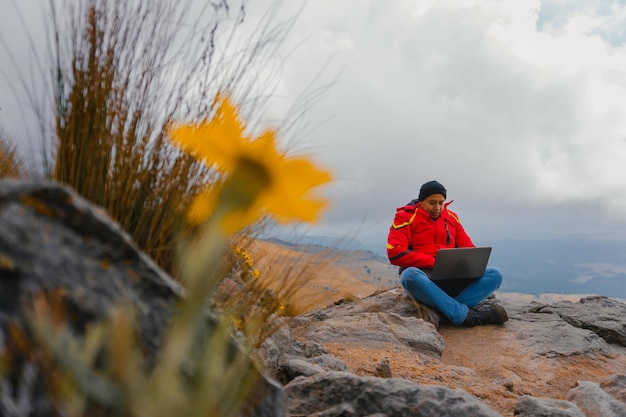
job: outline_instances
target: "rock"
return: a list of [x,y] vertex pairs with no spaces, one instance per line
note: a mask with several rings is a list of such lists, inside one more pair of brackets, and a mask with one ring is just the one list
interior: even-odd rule
[[617,400],[621,402],[626,404],[626,375],[611,375],[600,382],[600,387],[605,391],[611,395]]
[[331,318],[320,322],[316,322],[307,327],[307,333],[314,339],[324,343],[341,341],[346,344],[353,343],[361,346],[378,345],[383,343],[394,344],[400,343],[409,347],[418,352],[425,354],[439,356],[443,353],[444,345],[443,339],[433,326],[424,320],[411,317],[402,317],[394,313],[362,313],[355,315],[344,316],[336,319]]
[[[152,366],[161,345],[161,337],[178,302],[184,295],[183,288],[163,271],[135,245],[127,234],[101,210],[80,197],[69,188],[53,182],[35,182],[16,180],[1,180],[0,185],[0,352],[5,353],[12,344],[8,327],[27,329],[25,318],[33,306],[33,297],[43,293],[60,296],[67,311],[66,320],[76,335],[81,336],[90,323],[106,319],[114,307],[124,303],[133,305],[137,314],[137,327],[145,363],[148,369]],[[33,417],[53,415],[52,404],[46,393],[44,374],[36,357],[25,356],[12,361],[7,378],[13,385],[10,389],[3,385],[0,395],[0,415],[26,415]],[[286,408],[286,395],[282,387],[269,378],[259,374],[260,378],[245,415],[266,416],[283,416]],[[208,332],[217,324],[217,319],[207,313],[206,324]],[[238,349],[234,340],[229,349]]]
[[362,377],[343,372],[327,372],[308,377],[298,377],[286,386],[290,401],[288,411],[291,416],[324,416],[328,417],[377,415],[389,417],[429,417],[433,416],[444,417],[468,416],[479,417],[495,417],[502,416],[463,390],[451,389],[443,386],[427,385],[419,385],[403,379],[391,378]]
[[626,347],[626,323],[623,318],[626,317],[626,304],[620,302],[614,299],[602,296],[592,296],[583,298],[579,302],[575,303],[567,301],[560,302],[540,308],[537,312],[556,314],[569,324],[576,327],[589,330],[595,333],[609,343],[615,343]]
[[283,380],[291,381],[292,380],[299,376],[311,376],[325,371],[321,366],[313,364],[304,360],[300,359],[289,359],[284,361],[282,365],[281,370],[284,376]]
[[70,189],[51,182],[36,183],[13,180],[0,181],[0,257],[11,265],[0,270],[0,300],[2,325],[6,325],[8,320],[21,320],[25,308],[35,295],[45,291],[51,293],[62,292],[73,319],[71,323],[75,331],[81,333],[89,322],[106,318],[114,306],[126,301],[136,304],[137,308],[140,335],[150,358],[154,356],[159,344],[160,335],[176,303],[183,294],[182,287],[156,266],[153,261],[136,248],[127,234],[102,211],[73,193]]
[[505,301],[511,319],[507,324],[508,328],[514,329],[518,334],[521,341],[528,350],[548,358],[578,356],[608,355],[612,350],[611,346],[601,337],[589,329],[574,326],[560,315],[555,313],[557,307],[560,303],[575,305],[568,301],[549,305],[535,301],[522,303],[518,301]]
[[571,402],[562,400],[535,397],[527,395],[523,395],[515,406],[514,416],[519,417],[586,417],[580,409],[576,405]]
[[391,378],[392,376],[392,372],[389,359],[387,358],[383,358],[383,359],[376,367],[376,376],[384,378]]
[[528,350],[549,358],[558,357],[566,357],[582,355],[607,355],[610,349],[606,342],[590,330],[574,327],[566,322],[557,315],[530,313],[521,316],[521,321],[513,321],[507,325],[513,328],[518,332],[521,342],[526,346]]
[[340,360],[332,355],[328,355],[326,350],[316,341],[306,341],[302,343],[296,340],[293,336],[289,326],[283,325],[262,343],[261,347],[255,352],[255,356],[264,366],[267,372],[283,384],[287,384],[296,377],[302,375],[312,375],[320,371],[347,371],[347,366]]
[[566,399],[578,405],[583,411],[586,417],[622,417],[626,416],[626,404],[618,401],[601,388],[599,384],[589,381],[579,381],[577,386],[571,389],[568,393]]
[[317,356],[309,358],[308,359],[309,362],[320,366],[327,371],[348,371],[348,369],[344,362],[333,356],[328,354],[324,354]]
[[[440,315],[435,310],[415,301],[400,286],[392,289],[381,291],[356,301],[341,300],[323,309],[317,310],[312,314],[319,319],[338,317],[345,315],[351,315],[368,312],[372,313],[379,312],[394,313],[404,317],[410,317],[421,318],[437,327],[442,319]],[[323,318],[325,314],[330,314],[330,316]]]
[[326,308],[322,317],[319,310],[299,317],[297,325],[302,332],[306,333],[306,339],[313,340],[323,344],[325,343],[338,342],[349,344],[357,344],[361,346],[376,345],[383,343],[395,344],[400,343],[422,353],[440,357],[444,348],[443,339],[432,324],[421,319],[413,317],[404,317],[394,313],[378,312],[380,313],[358,311],[340,314]]

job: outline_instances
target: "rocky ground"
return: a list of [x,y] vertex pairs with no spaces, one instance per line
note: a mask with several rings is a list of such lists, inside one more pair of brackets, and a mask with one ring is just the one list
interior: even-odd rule
[[[587,297],[577,302],[540,299],[529,301],[528,297],[515,294],[497,294],[496,298],[488,301],[500,303],[508,309],[510,320],[502,326],[489,325],[471,328],[457,327],[433,317],[430,309],[417,309],[399,287],[358,300],[341,301],[290,320],[288,327],[293,339],[287,342],[284,335],[277,337],[283,347],[319,345],[317,353],[303,353],[296,365],[294,351],[285,351],[283,357],[275,361],[278,378],[287,385],[298,376],[312,376],[322,371],[316,366],[321,364],[325,371],[344,370],[361,377],[402,378],[420,385],[432,385],[464,390],[503,416],[532,416],[536,411],[520,408],[524,399],[557,401],[607,401],[584,409],[585,414],[563,414],[575,416],[620,416],[626,414],[626,391],[622,384],[610,397],[605,390],[626,375],[626,347],[620,339],[626,335],[622,317],[626,312],[626,305],[604,297]],[[594,388],[593,400],[576,398],[576,389]],[[345,370],[335,362],[325,363],[328,359],[321,360],[320,352],[340,360]],[[316,362],[315,369],[305,366],[300,360]],[[615,409],[608,415],[602,411],[603,407]],[[568,406],[577,407],[571,402],[567,402]]]
[[[330,353],[345,362],[350,371],[359,375],[386,376],[405,378],[420,384],[434,384],[463,389],[477,397],[504,416],[513,416],[515,405],[523,395],[561,399],[565,399],[569,390],[580,380],[600,382],[614,373],[626,374],[626,348],[614,345],[607,351],[599,346],[577,343],[574,335],[559,348],[549,347],[559,334],[549,335],[552,330],[544,331],[536,327],[543,326],[542,320],[527,322],[528,316],[533,314],[521,312],[527,297],[515,294],[498,294],[498,298],[510,313],[510,321],[502,326],[486,326],[470,328],[458,327],[445,323],[439,326],[438,332],[443,336],[444,349],[440,358],[426,356],[408,346],[393,344],[374,346],[363,346],[338,342],[324,345]],[[545,343],[536,342],[544,336]]]
[[[278,319],[282,325],[254,354],[256,381],[255,397],[241,417],[423,416],[524,417],[626,417],[626,304],[615,299],[591,296],[570,300],[554,297],[535,297],[500,293],[485,302],[503,304],[511,317],[505,325],[462,328],[446,323],[432,310],[414,302],[398,287],[382,288],[380,277],[394,271],[367,258],[368,265],[342,265],[342,269],[322,268],[334,265],[332,256],[313,259],[292,252],[288,261],[273,249],[265,273],[276,272],[278,264],[307,287],[302,299],[295,299],[296,316]],[[160,349],[160,337],[178,300],[185,295],[183,289],[135,247],[128,237],[101,211],[55,183],[0,182],[0,356],[11,356],[9,371],[0,390],[0,415],[41,417],[49,415],[56,404],[45,394],[44,377],[48,369],[11,342],[16,328],[25,328],[34,301],[40,293],[61,294],[72,312],[70,324],[79,338],[87,324],[105,319],[116,304],[132,302],[139,306],[138,330],[148,367]],[[202,332],[212,333],[216,321],[208,316]]]
[[[600,309],[577,302],[586,295],[550,295],[534,296],[512,293],[496,293],[496,300],[508,310],[510,319],[504,326],[456,327],[438,318],[436,331],[408,319],[428,316],[429,312],[413,310],[404,293],[397,285],[395,269],[386,267],[375,259],[355,259],[334,255],[339,261],[326,262],[323,272],[313,275],[305,291],[317,292],[315,310],[305,304],[311,296],[302,297],[301,309],[310,311],[302,317],[317,317],[311,324],[302,319],[293,320],[291,328],[296,339],[318,341],[328,354],[339,359],[352,374],[367,377],[404,378],[419,384],[431,384],[464,389],[504,416],[514,416],[517,403],[525,396],[564,400],[579,381],[590,381],[600,384],[615,375],[626,375],[626,343],[617,336],[608,337],[588,321],[596,321],[613,328],[619,335],[626,331],[621,310],[599,314]],[[261,251],[265,258],[301,259],[302,254],[281,246],[265,245]],[[381,276],[386,288],[375,288],[368,279],[372,276],[363,274],[363,264],[375,271],[375,276]],[[422,336],[385,337],[385,329],[400,332],[416,332]],[[398,323],[390,323],[389,313],[399,315]],[[344,301],[334,304],[347,294]],[[379,317],[366,316],[375,312]]]

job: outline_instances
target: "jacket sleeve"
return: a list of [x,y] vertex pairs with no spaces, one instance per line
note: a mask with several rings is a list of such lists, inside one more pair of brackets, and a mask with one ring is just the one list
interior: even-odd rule
[[[399,210],[389,231],[387,245],[387,252],[390,263],[400,267],[415,267],[423,269],[432,269],[434,262],[434,257],[430,255],[411,250],[411,222],[412,218],[407,218],[406,212],[400,212]],[[414,213],[409,214],[414,215]]]
[[456,228],[455,235],[455,246],[460,248],[465,247],[476,247],[469,236],[466,232],[460,221],[455,213],[449,211],[450,215],[454,220],[455,230]]

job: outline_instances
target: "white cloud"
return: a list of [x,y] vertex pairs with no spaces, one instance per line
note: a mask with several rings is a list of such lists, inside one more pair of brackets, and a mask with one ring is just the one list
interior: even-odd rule
[[[454,206],[475,239],[499,237],[528,237],[545,238],[561,234],[626,238],[626,176],[623,171],[626,153],[626,1],[590,0],[341,0],[313,0],[305,1],[285,1],[276,21],[294,15],[304,3],[298,21],[276,57],[257,73],[261,79],[272,79],[273,97],[265,117],[271,121],[283,119],[294,102],[309,108],[302,121],[302,129],[290,138],[298,153],[304,151],[335,172],[336,182],[325,191],[334,204],[319,229],[340,236],[354,233],[365,239],[384,240],[395,209],[417,195],[421,183],[436,178],[447,187]],[[254,18],[261,15],[269,3],[249,2],[247,34],[255,32]],[[319,86],[335,81],[318,102],[307,85]]]
[[[494,236],[509,236],[604,233],[597,216],[611,216],[611,234],[626,237],[626,180],[621,167],[626,159],[626,107],[626,48],[609,41],[610,33],[600,34],[600,29],[624,16],[625,5],[614,3],[608,8],[581,2],[550,2],[554,20],[544,12],[547,2],[492,1],[487,0],[470,2],[346,1],[339,6],[325,1],[309,2],[293,35],[295,39],[308,37],[301,49],[294,52],[284,74],[285,95],[331,55],[337,68],[344,68],[338,82],[308,116],[312,121],[334,116],[309,136],[320,158],[334,168],[339,179],[328,193],[334,197],[335,209],[327,215],[327,230],[347,230],[351,216],[375,225],[375,235],[385,235],[395,207],[415,196],[421,183],[436,178],[447,186],[457,208],[470,212],[470,219],[483,222],[471,229]],[[490,220],[502,226],[499,230],[485,223]],[[564,211],[575,212],[581,216],[562,216]],[[579,210],[591,204],[595,209]]]

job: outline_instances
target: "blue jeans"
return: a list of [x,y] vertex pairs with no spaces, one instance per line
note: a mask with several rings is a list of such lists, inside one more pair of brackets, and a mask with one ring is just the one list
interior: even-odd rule
[[469,308],[478,304],[499,288],[502,282],[502,275],[496,268],[487,268],[484,276],[469,284],[460,294],[453,298],[449,295],[432,281],[431,281],[426,273],[419,269],[414,267],[409,267],[402,272],[400,276],[402,286],[419,302],[436,309],[446,316],[454,325],[460,325],[465,319],[468,313]]

